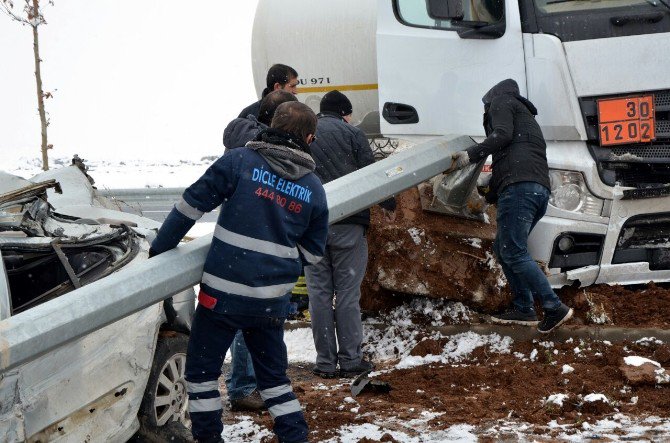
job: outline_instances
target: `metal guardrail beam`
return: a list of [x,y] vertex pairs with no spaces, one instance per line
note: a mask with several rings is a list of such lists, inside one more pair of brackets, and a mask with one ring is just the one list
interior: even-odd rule
[[[200,282],[202,270],[212,235],[200,238],[146,261],[125,269],[36,307],[0,322],[0,371],[6,371],[125,317],[163,300]],[[451,165],[450,154],[468,146],[473,142],[467,137],[448,136],[443,138],[428,141],[327,184],[325,188],[331,214],[330,221],[335,222],[413,186],[447,169]]]
[[387,158],[367,167],[354,172],[324,185],[327,196],[329,209],[329,222],[334,223],[384,200],[443,172],[451,166],[451,154],[459,150],[468,148],[474,143],[471,138],[464,136],[453,136],[449,135],[425,142],[408,149],[398,152]]
[[97,190],[98,194],[105,197],[125,198],[132,197],[136,197],[140,196],[147,199],[162,198],[160,197],[171,199],[174,195],[181,196],[185,188],[130,188],[126,189],[103,189]]

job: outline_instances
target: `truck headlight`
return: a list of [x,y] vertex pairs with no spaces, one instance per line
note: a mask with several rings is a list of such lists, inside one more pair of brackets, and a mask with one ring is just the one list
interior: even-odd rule
[[574,171],[556,170],[550,170],[549,173],[551,185],[551,195],[549,200],[549,204],[559,209],[593,215],[601,216],[604,200],[595,196],[589,191],[582,173]]

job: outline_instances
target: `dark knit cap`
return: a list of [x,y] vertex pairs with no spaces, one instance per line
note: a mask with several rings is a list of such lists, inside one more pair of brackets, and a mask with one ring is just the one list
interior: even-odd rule
[[320,103],[320,112],[330,112],[342,116],[352,114],[353,110],[351,102],[344,94],[337,90],[333,90],[324,95]]

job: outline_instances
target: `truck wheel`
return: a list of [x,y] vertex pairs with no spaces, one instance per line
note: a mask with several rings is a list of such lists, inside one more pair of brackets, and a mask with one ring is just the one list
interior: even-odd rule
[[188,412],[188,397],[186,388],[185,371],[186,354],[188,342],[188,336],[179,333],[167,332],[171,335],[159,335],[151,371],[140,409],[141,421],[143,426],[149,429],[162,427],[173,422],[179,422],[186,427],[190,427],[190,420]]

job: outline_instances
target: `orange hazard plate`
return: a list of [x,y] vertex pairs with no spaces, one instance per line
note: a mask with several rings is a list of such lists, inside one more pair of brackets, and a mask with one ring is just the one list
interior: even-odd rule
[[597,100],[598,113],[600,146],[606,146],[635,143],[650,142],[655,139],[654,95],[611,99]]

